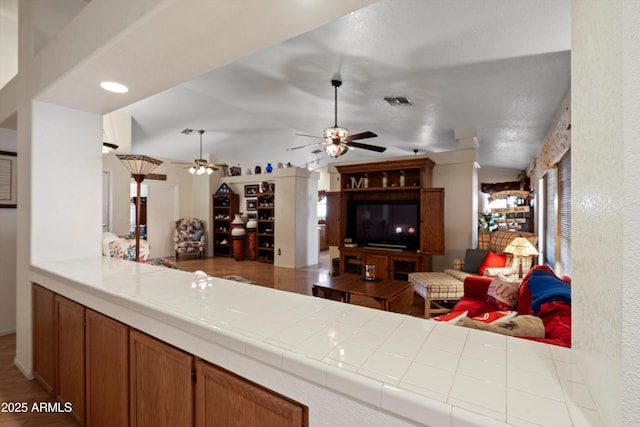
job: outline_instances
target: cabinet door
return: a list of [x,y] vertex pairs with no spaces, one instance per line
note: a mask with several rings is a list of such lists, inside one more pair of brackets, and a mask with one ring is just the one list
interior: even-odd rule
[[421,189],[421,252],[424,254],[435,254],[444,255],[444,189],[440,188]]
[[390,279],[408,281],[408,274],[418,271],[424,271],[423,268],[422,257],[416,257],[393,256],[392,255],[390,263]]
[[70,414],[80,425],[84,425],[85,415],[85,336],[84,323],[85,309],[82,305],[55,294],[55,310],[57,345],[57,398],[65,407],[69,406],[73,409]]
[[54,293],[34,283],[32,289],[33,336],[33,352],[34,375],[36,379],[45,389],[49,393],[53,396],[55,391],[56,368],[55,325]]
[[326,232],[327,244],[330,246],[340,246],[340,192],[326,192],[327,203],[326,226]]
[[197,360],[196,365],[197,375],[195,397],[196,427],[205,427],[248,426],[274,427],[298,427],[308,424],[308,415],[306,407],[285,397],[279,395],[207,363]]
[[127,426],[129,421],[129,329],[126,325],[86,308],[85,346],[86,350],[86,422],[88,427],[102,426],[106,427],[117,426]]
[[192,381],[193,359],[191,355],[136,330],[130,330],[130,393],[131,399],[130,414],[131,426],[172,427],[189,426],[193,425],[193,392]]
[[386,255],[371,254],[367,254],[365,258],[365,264],[374,264],[376,269],[375,273],[375,277],[381,279],[385,279],[389,278],[389,257]]

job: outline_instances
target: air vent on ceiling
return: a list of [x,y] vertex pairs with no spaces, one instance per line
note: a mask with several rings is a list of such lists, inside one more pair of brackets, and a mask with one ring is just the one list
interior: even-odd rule
[[314,154],[318,154],[322,152],[322,150],[318,149],[315,150],[310,153]]
[[384,97],[384,99],[389,105],[394,106],[409,106],[413,105],[412,101],[409,98],[401,96],[386,96],[388,97]]

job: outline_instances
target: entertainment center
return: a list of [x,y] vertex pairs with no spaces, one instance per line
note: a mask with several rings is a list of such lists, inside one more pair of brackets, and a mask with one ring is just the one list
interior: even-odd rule
[[377,277],[385,279],[406,280],[409,273],[416,271],[431,271],[431,255],[444,255],[444,188],[432,188],[432,173],[435,162],[423,157],[414,159],[337,166],[341,191],[328,197],[327,230],[330,244],[340,247],[340,274],[347,273],[364,274],[364,265],[375,264]]

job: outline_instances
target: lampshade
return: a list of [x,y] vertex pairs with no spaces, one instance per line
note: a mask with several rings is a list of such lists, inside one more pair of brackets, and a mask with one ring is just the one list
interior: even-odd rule
[[512,254],[514,256],[525,257],[538,255],[538,251],[536,249],[526,238],[522,237],[517,237],[504,249],[504,253]]
[[164,162],[144,155],[122,154],[118,154],[117,156],[120,160],[131,173],[135,175],[141,175],[143,176],[148,174]]
[[326,144],[325,150],[327,154],[331,157],[338,157],[344,154],[348,151],[349,147],[348,146],[341,143],[339,144],[332,143],[327,145]]
[[348,130],[342,127],[334,126],[335,127],[326,128],[324,131],[324,137],[327,142],[331,142],[335,144],[337,139],[341,143],[347,142]]

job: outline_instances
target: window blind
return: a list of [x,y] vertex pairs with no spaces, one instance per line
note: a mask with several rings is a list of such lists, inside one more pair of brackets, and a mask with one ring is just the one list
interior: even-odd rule
[[556,232],[557,216],[556,204],[557,196],[557,170],[552,167],[546,174],[544,178],[545,186],[544,215],[544,263],[555,270],[556,252],[556,240],[557,230]]
[[560,274],[571,275],[571,154],[570,149],[563,157],[559,163],[558,168],[558,206],[559,234],[558,251],[559,249],[558,259],[561,270]]

